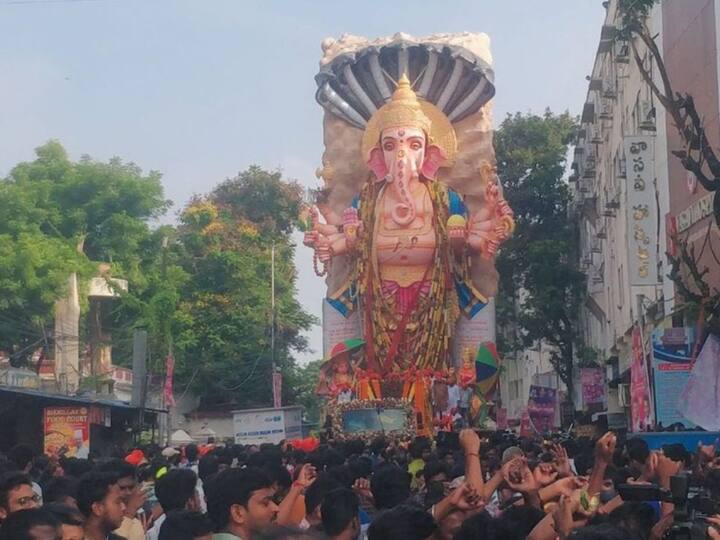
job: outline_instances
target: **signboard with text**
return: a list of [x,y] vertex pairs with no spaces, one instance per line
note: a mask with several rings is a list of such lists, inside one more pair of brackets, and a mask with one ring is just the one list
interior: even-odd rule
[[654,285],[658,283],[657,259],[657,209],[654,170],[654,138],[650,136],[627,136],[624,140],[624,148],[627,165],[627,232],[629,271],[629,282],[631,286]]
[[302,407],[287,407],[283,408],[256,409],[233,412],[233,421],[234,435],[236,444],[253,445],[268,443],[277,444],[286,439],[290,440],[301,437]]
[[45,407],[44,412],[44,453],[48,455],[64,455],[68,457],[87,458],[89,453],[90,445],[89,420],[89,409],[83,405],[76,407]]

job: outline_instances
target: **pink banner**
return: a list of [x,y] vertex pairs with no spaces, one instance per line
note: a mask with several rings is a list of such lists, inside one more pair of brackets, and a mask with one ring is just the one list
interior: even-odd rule
[[528,413],[534,427],[538,432],[547,432],[553,430],[555,422],[555,412],[557,404],[557,390],[553,388],[531,385],[530,388],[530,394],[528,402]]
[[632,336],[631,382],[631,406],[632,432],[644,431],[650,423],[651,411],[648,377],[647,369],[645,361],[645,351],[642,332],[641,328],[637,325],[633,327]]
[[582,398],[584,405],[604,403],[605,397],[605,375],[604,370],[597,368],[582,368],[580,371],[582,390]]

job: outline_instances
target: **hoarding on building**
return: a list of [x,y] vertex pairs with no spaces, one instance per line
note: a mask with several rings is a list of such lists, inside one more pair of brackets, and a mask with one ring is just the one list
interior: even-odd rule
[[686,385],[691,371],[694,342],[694,329],[688,327],[666,328],[655,329],[652,334],[652,348],[653,356],[652,360],[656,421],[665,427],[680,422],[686,427],[694,427],[693,423],[688,420],[678,411],[679,397]]
[[528,413],[534,427],[538,432],[552,431],[555,423],[555,412],[557,404],[557,389],[532,385],[530,388],[530,394],[528,402]]
[[89,407],[80,406],[76,407],[45,407],[44,412],[44,453],[48,455],[64,455],[68,457],[87,458],[89,453],[90,446],[89,415]]
[[603,404],[605,401],[605,373],[603,369],[599,368],[582,368],[580,372],[582,399],[584,406],[596,404]]
[[654,170],[654,139],[650,136],[627,136],[624,140],[624,148],[627,164],[627,229],[629,282],[631,286],[654,285],[658,283],[657,259],[657,209]]

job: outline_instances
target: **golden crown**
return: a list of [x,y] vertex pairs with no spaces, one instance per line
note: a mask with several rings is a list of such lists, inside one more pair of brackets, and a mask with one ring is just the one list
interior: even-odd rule
[[388,103],[382,106],[376,113],[379,128],[381,133],[387,129],[402,127],[414,127],[422,130],[429,135],[431,128],[431,121],[425,114],[415,93],[412,89],[408,77],[403,73],[398,82],[397,87]]
[[365,159],[369,157],[371,149],[379,143],[382,132],[387,129],[401,127],[422,129],[426,134],[429,144],[435,144],[441,147],[445,156],[444,166],[452,166],[457,152],[457,141],[455,132],[452,125],[445,114],[434,105],[427,101],[418,98],[412,88],[408,78],[404,73],[398,81],[397,86],[389,101],[375,112],[368,122],[362,140],[362,152]]

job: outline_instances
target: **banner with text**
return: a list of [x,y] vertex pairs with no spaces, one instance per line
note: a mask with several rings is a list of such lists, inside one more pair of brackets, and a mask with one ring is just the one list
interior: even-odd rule
[[653,381],[656,416],[656,421],[666,427],[679,422],[687,428],[694,427],[693,423],[687,419],[678,411],[679,397],[686,385],[690,374],[694,344],[694,329],[690,327],[665,328],[656,328],[652,334],[653,370]]
[[531,385],[528,403],[528,412],[533,425],[536,431],[541,432],[547,432],[553,430],[555,422],[555,413],[557,402],[557,390],[553,388]]
[[627,166],[627,234],[629,265],[629,282],[630,286],[654,285],[658,283],[657,259],[657,211],[654,169],[654,138],[650,136],[627,136],[624,140],[624,148]]
[[44,453],[48,455],[63,456],[88,459],[90,441],[89,426],[89,411],[87,407],[82,406],[78,407],[45,407],[44,412]]

